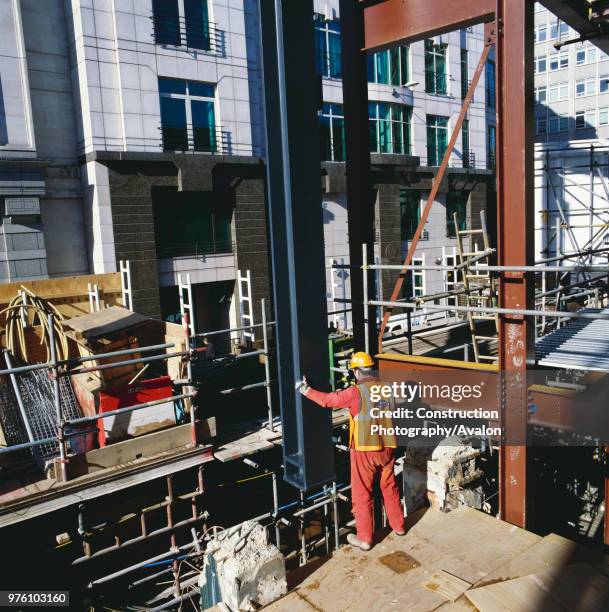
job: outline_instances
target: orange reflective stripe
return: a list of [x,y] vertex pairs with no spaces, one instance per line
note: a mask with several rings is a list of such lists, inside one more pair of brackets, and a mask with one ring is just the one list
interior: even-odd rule
[[391,417],[370,417],[372,407],[383,409],[392,409],[395,403],[392,399],[376,402],[372,402],[370,398],[370,388],[376,381],[357,384],[360,395],[360,411],[354,418],[350,418],[350,446],[360,451],[378,451],[387,448],[397,448],[397,439],[393,433],[372,433],[372,425],[381,426],[388,430],[394,427]]

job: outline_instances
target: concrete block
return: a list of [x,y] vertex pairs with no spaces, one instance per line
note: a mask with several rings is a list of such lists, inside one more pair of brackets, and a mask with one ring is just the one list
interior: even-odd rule
[[207,547],[204,568],[199,578],[202,609],[223,602],[232,611],[253,610],[270,603],[287,593],[287,587],[284,557],[276,547],[268,543],[265,529],[256,522],[247,521],[237,527],[220,533]]

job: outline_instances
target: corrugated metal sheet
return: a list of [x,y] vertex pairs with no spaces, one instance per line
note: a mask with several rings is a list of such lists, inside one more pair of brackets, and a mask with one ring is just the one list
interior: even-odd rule
[[[609,319],[594,320],[588,319],[576,319],[563,327],[538,340],[536,347],[536,357],[539,365],[558,367],[580,370],[601,371],[609,371]],[[609,314],[609,308],[604,309],[583,309],[582,312]]]

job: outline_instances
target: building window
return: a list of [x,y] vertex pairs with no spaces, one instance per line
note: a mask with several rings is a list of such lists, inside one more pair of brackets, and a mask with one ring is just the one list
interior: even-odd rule
[[[463,231],[467,229],[467,204],[469,197],[469,192],[462,190],[450,190],[446,196],[446,225],[447,237],[452,238],[456,238],[456,229]],[[457,214],[457,229],[455,225],[454,215]]]
[[473,153],[470,149],[470,138],[469,121],[470,120],[466,119],[463,121],[461,134],[462,138],[462,159],[464,168],[468,168],[475,167],[475,161],[473,155]]
[[433,40],[427,39],[425,42],[425,68],[426,92],[432,94],[443,95],[447,95],[447,66],[446,62],[447,44],[435,44]]
[[540,86],[542,87],[537,87],[536,86],[534,96],[535,94],[535,104],[539,105],[544,104],[546,103],[547,99],[547,87],[545,86]]
[[326,20],[324,16],[319,14],[315,14],[314,18],[316,49],[317,67],[317,71],[320,76],[327,78],[342,78],[341,40],[341,29],[340,22],[336,20]]
[[428,166],[439,166],[441,163],[447,148],[448,138],[448,117],[432,115],[427,115],[427,160]]
[[468,54],[468,50],[462,48],[460,51],[460,62],[461,84],[461,97],[463,100],[466,98],[467,92],[469,88],[469,77]]
[[608,93],[609,91],[609,76],[605,75],[604,75],[600,77],[599,82],[599,93]]
[[491,125],[487,126],[487,167],[493,171],[496,167],[496,127]]
[[157,44],[166,45],[185,46],[189,48],[204,50],[211,50],[211,39],[208,0],[153,0],[155,40]]
[[582,111],[577,111],[575,117],[575,129],[590,129],[596,127],[596,111],[593,109]]
[[382,84],[397,86],[402,86],[409,82],[409,46],[399,46],[369,55],[367,59],[368,64],[368,82]]
[[489,109],[495,109],[495,62],[488,60],[486,66],[486,104]]
[[569,32],[569,26],[565,22],[559,21],[554,22],[550,23],[549,34],[549,40],[555,40],[559,38],[561,39],[568,36]]
[[547,133],[547,116],[539,116],[535,118],[535,129],[536,135],[541,135]]
[[345,144],[344,125],[343,106],[338,104],[323,103],[323,109],[320,118],[321,152],[322,160],[329,161],[345,161]]
[[[423,269],[421,270],[412,270],[411,279],[412,277],[412,298],[416,298],[424,296],[426,293],[426,271]],[[419,257],[413,257],[412,264],[414,266],[423,268],[425,266],[425,252]]]
[[604,107],[606,108],[599,108],[598,113],[598,125],[600,126],[609,125],[609,108]]
[[567,52],[555,53],[549,56],[549,71],[555,71],[563,69],[568,68],[569,62],[569,55],[568,51]]
[[578,49],[576,52],[576,64],[579,65],[594,63],[597,61],[597,51],[596,47],[591,46],[586,48]]
[[541,56],[535,57],[534,62],[534,73],[539,74],[547,72],[547,56]]
[[575,86],[576,97],[581,97],[593,95],[597,93],[597,79],[582,79],[577,81],[576,82],[576,88]]
[[568,115],[558,115],[554,116],[551,116],[548,123],[548,129],[549,133],[554,133],[567,132],[569,129],[569,119]]
[[163,145],[164,151],[185,151],[218,152],[217,131],[215,123],[215,86],[209,83],[163,78],[159,78],[159,88]]
[[547,38],[547,28],[546,24],[542,24],[535,27],[534,32],[534,43],[541,43],[546,42]]
[[413,190],[401,189],[400,194],[401,235],[401,240],[404,241],[412,240],[420,220],[420,214],[421,192],[418,190]]
[[375,102],[369,102],[370,152],[377,153],[411,154],[411,142],[410,138],[412,109],[407,106],[393,103]]
[[561,100],[568,99],[569,95],[569,83],[567,82],[560,83],[554,84],[549,87],[549,94],[548,96],[549,102],[553,102]]
[[226,253],[232,252],[230,210],[215,205],[211,195],[201,192],[178,192],[173,188],[154,188],[153,193],[153,207],[157,256],[161,258]]

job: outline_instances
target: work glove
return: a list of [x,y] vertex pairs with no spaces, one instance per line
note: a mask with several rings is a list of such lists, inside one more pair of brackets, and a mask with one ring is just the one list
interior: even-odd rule
[[301,393],[302,395],[306,395],[306,394],[310,388],[307,381],[306,376],[303,376],[301,380],[298,380],[295,384],[295,389]]

